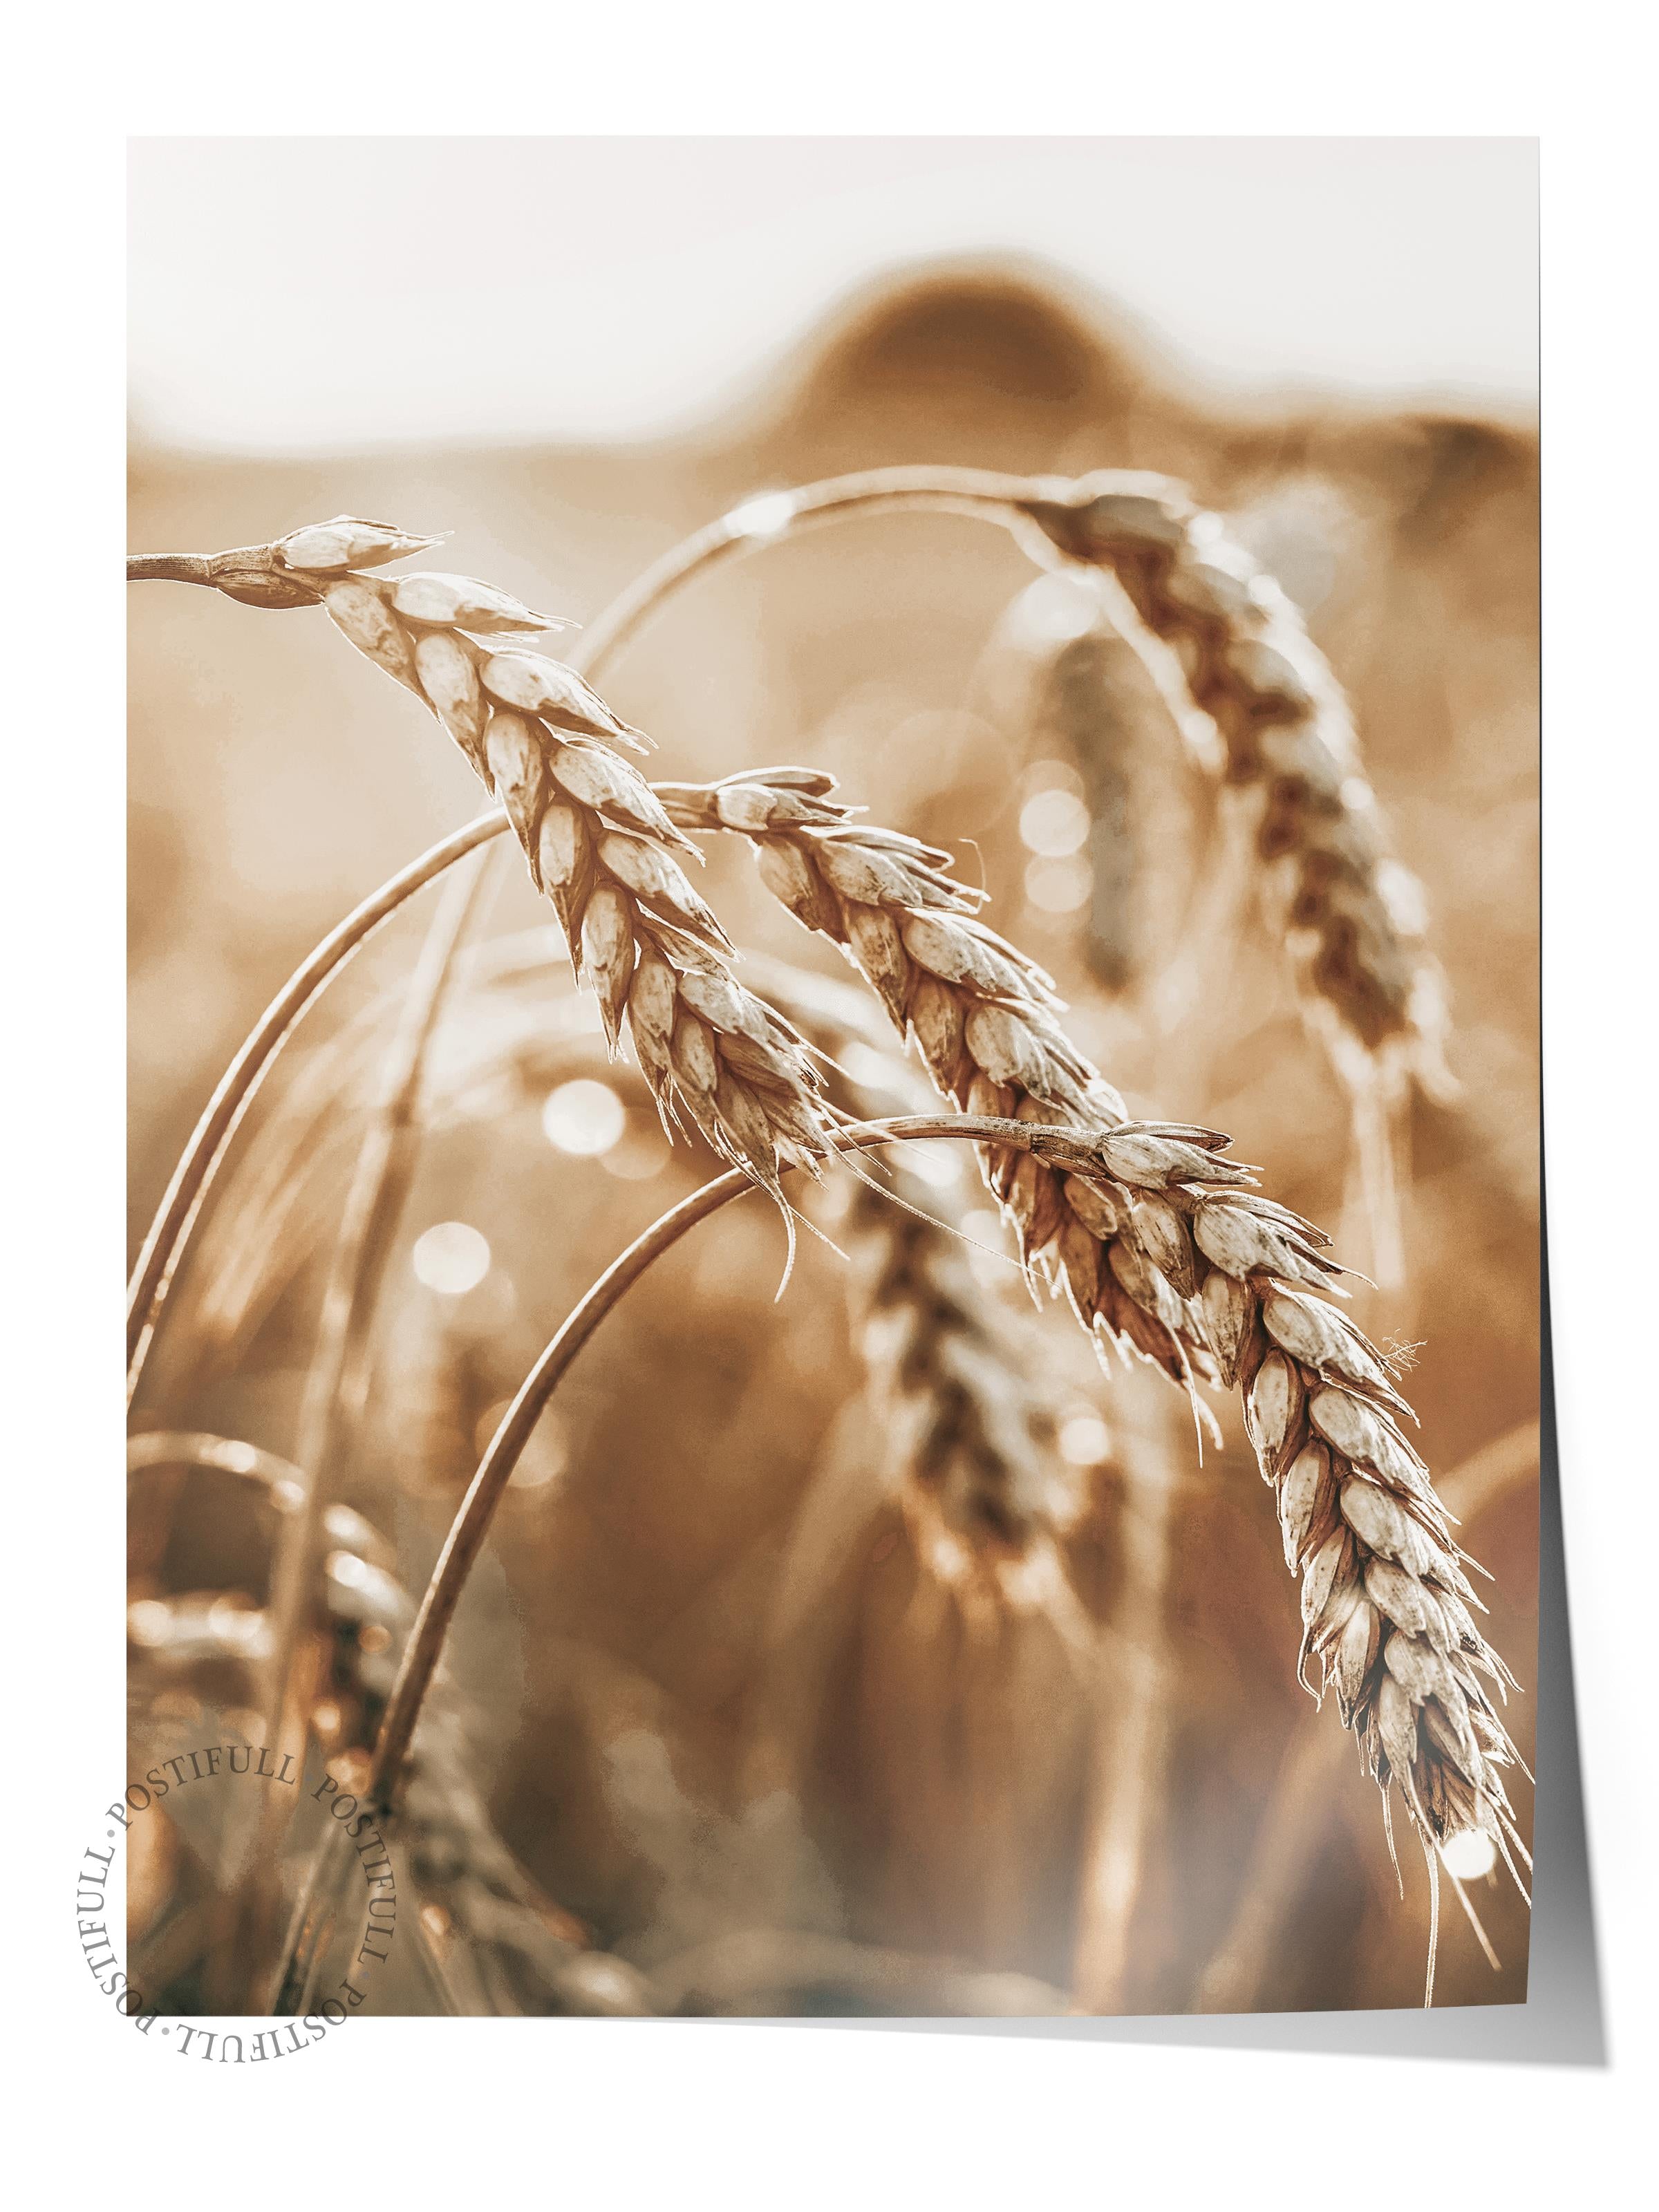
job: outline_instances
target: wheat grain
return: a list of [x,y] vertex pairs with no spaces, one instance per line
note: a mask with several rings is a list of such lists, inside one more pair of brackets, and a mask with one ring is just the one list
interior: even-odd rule
[[1141,625],[1175,655],[1191,698],[1218,729],[1225,744],[1228,781],[1258,795],[1255,850],[1269,868],[1268,895],[1285,928],[1310,1005],[1324,1012],[1332,1047],[1350,1080],[1360,1085],[1375,1071],[1390,1085],[1408,1073],[1433,1092],[1445,1089],[1443,981],[1425,945],[1422,889],[1392,855],[1374,796],[1362,772],[1352,721],[1339,687],[1285,593],[1179,484],[1157,476],[1109,472],[1078,480],[1063,498],[1031,503],[1027,511],[1067,558],[1115,576]]
[[[914,1037],[937,1088],[966,1112],[1095,1129],[1127,1122],[1124,1102],[1066,1038],[1056,1018],[1060,1005],[1044,972],[976,919],[982,898],[946,874],[950,856],[899,833],[856,824],[851,809],[830,798],[834,779],[804,769],[763,769],[706,786],[662,784],[657,788],[669,813],[684,827],[738,832],[753,844],[766,884],[803,924],[837,942],[876,991],[900,1031]],[[1085,1328],[1099,1322],[1181,1381],[1219,1378],[1186,1301],[1151,1272],[1152,1249],[1170,1246],[1164,1208],[1144,1194],[1133,1218],[1130,1202],[1079,1179],[1073,1190],[1036,1158],[997,1150],[984,1158],[988,1182],[1019,1232],[1022,1256],[1034,1267],[1051,1251]],[[1220,1184],[1248,1185],[1248,1171],[1217,1162],[1208,1132],[1176,1132],[1180,1156],[1198,1174],[1200,1159]]]
[[1512,1680],[1474,1625],[1473,1592],[1425,1468],[1395,1419],[1408,1413],[1381,1356],[1320,1292],[1342,1273],[1322,1231],[1258,1193],[1253,1170],[1220,1157],[1231,1139],[1191,1125],[1128,1123],[1121,1101],[1063,1035],[1049,979],[975,918],[980,899],[944,872],[948,856],[897,833],[856,824],[827,776],[803,769],[763,769],[708,786],[659,786],[666,808],[683,827],[737,831],[756,846],[763,879],[799,920],[842,945],[918,1048],[938,1089],[965,1112],[1076,1127],[1077,1152],[1042,1139],[1028,1152],[985,1148],[986,1178],[1015,1228],[1026,1268],[1066,1296],[1085,1329],[1155,1362],[1189,1390],[1200,1380],[1240,1389],[1250,1440],[1276,1499],[1288,1565],[1302,1577],[1301,1677],[1319,1697],[1330,1690],[1387,1802],[1394,1783],[1426,1844],[1480,1827],[1507,1850],[1515,1831],[1499,1771],[1515,1754],[1480,1675],[1501,1686]]
[[[1263,2008],[1267,1976],[1304,1895],[1327,1835],[1321,1802],[1335,1784],[1337,1742],[1322,1729],[1304,1729],[1293,1738],[1260,1826],[1234,1905],[1231,1923],[1198,1981],[1194,2010],[1238,2012]],[[1507,1491],[1535,1477],[1539,1463],[1540,1424],[1534,1419],[1520,1425],[1490,1443],[1442,1479],[1438,1487],[1462,1519],[1473,1522]]]

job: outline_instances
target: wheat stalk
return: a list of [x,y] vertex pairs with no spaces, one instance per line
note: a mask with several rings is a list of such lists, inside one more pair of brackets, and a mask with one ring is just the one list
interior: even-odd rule
[[1513,1680],[1474,1625],[1473,1589],[1422,1461],[1397,1425],[1407,1407],[1380,1353],[1322,1297],[1342,1273],[1322,1232],[1255,1191],[1254,1171],[1219,1157],[1231,1139],[1185,1124],[1128,1124],[1122,1102],[1063,1035],[1049,979],[976,920],[980,898],[944,873],[948,856],[897,833],[859,825],[822,774],[764,769],[707,786],[659,786],[665,805],[683,826],[740,833],[756,848],[763,880],[800,921],[842,945],[919,1050],[938,1089],[966,1113],[1093,1130],[1099,1172],[1073,1172],[1050,1146],[983,1151],[986,1178],[1017,1232],[1022,1261],[1066,1299],[1091,1334],[1153,1361],[1190,1391],[1197,1380],[1238,1388],[1261,1473],[1274,1490],[1288,1565],[1301,1576],[1304,1633],[1298,1672],[1319,1696],[1330,1690],[1385,1798],[1395,1784],[1426,1848],[1471,1827],[1518,1844],[1499,1769],[1516,1756],[1480,1675],[1503,1686]]
[[[648,750],[649,740],[617,717],[573,669],[527,650],[492,651],[475,635],[546,625],[508,595],[466,578],[414,573],[387,580],[350,571],[337,579],[314,578],[323,607],[349,641],[422,699],[505,807],[536,883],[554,905],[580,979],[594,991],[614,1054],[626,1028],[670,1132],[689,1118],[717,1151],[777,1194],[781,1166],[814,1164],[825,1152],[821,1078],[793,1027],[726,972],[733,947],[676,856],[690,850],[640,774],[615,749]],[[288,550],[291,567],[314,561],[313,532],[302,532],[301,558]]]
[[[976,919],[984,898],[946,874],[951,856],[901,833],[858,824],[853,809],[830,798],[835,779],[816,771],[789,768],[752,770],[714,784],[658,786],[667,811],[685,828],[738,832],[755,847],[763,881],[801,922],[839,945],[876,991],[900,1032],[914,1038],[937,1089],[968,1114],[1094,1127],[1127,1122],[1124,1102],[1067,1039],[1056,1019],[1061,1006],[1046,974]],[[1148,1192],[1132,1202],[1127,1194],[1138,1177],[1104,1193],[1081,1181],[1071,1191],[1036,1155],[993,1152],[985,1156],[986,1180],[1019,1233],[1022,1257],[1030,1267],[1048,1260],[1086,1328],[1102,1325],[1183,1382],[1220,1376],[1188,1304],[1195,1289],[1174,1290],[1154,1259],[1160,1249],[1171,1262],[1179,1242],[1170,1202]],[[1224,1185],[1248,1186],[1250,1172],[1212,1160],[1220,1140],[1184,1126],[1172,1131],[1190,1164],[1204,1155]]]
[[[1371,1233],[1371,1265],[1379,1282],[1396,1286],[1405,1273],[1397,1189],[1403,1108],[1410,1079],[1442,1100],[1455,1090],[1443,1061],[1444,993],[1440,970],[1425,949],[1426,899],[1421,885],[1389,852],[1344,702],[1285,594],[1236,546],[1221,538],[1203,549],[1224,574],[1249,583],[1248,604],[1288,653],[1304,663],[1316,706],[1304,724],[1267,732],[1272,763],[1230,749],[1187,690],[1186,667],[1199,665],[1193,651],[1179,664],[1164,640],[1149,630],[1116,575],[1093,572],[1085,580],[1087,616],[1042,652],[1033,676],[1034,706],[1047,732],[1064,744],[1108,802],[1095,836],[1120,880],[1097,887],[1088,939],[1091,963],[1112,988],[1127,981],[1127,911],[1119,893],[1138,856],[1111,830],[1133,713],[1127,714],[1120,655],[1133,658],[1138,672],[1164,664],[1161,689],[1182,731],[1188,755],[1206,775],[1231,781],[1235,805],[1242,807],[1222,866],[1200,871],[1203,891],[1191,918],[1198,939],[1209,939],[1249,880],[1284,952],[1306,1026],[1322,1044],[1349,1095],[1358,1196]],[[1190,995],[1197,981],[1190,954],[1158,987],[1161,1018]],[[1267,709],[1258,698],[1234,714],[1235,732]],[[1160,512],[1191,505],[1172,494]],[[1223,699],[1212,684],[1209,704],[1221,712]]]

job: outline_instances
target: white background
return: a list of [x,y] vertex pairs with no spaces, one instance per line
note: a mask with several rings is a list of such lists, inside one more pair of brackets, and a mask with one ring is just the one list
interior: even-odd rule
[[[477,2202],[856,2205],[1625,2204],[1652,2178],[1641,2119],[1654,2060],[1653,1747],[1644,1623],[1651,1617],[1650,1199],[1653,809],[1651,677],[1635,653],[1651,628],[1652,562],[1636,531],[1652,495],[1650,334],[1640,327],[1650,254],[1638,228],[1650,128],[1632,13],[1586,5],[1543,19],[1528,8],[1185,7],[1138,31],[1110,8],[626,9],[577,25],[532,9],[257,9],[153,8],[13,34],[10,177],[14,486],[4,528],[10,997],[24,1035],[6,1086],[9,1553],[6,2081],[23,2118],[9,2150],[29,2198],[125,2207],[210,2197],[252,2205]],[[91,1819],[118,1780],[120,1410],[114,1348],[120,1255],[120,222],[121,132],[747,131],[1543,133],[1545,211],[1548,1193],[1569,1565],[1612,2069],[1574,2070],[674,2023],[360,2023],[333,2048],[276,2068],[221,2072],[144,2050],[94,2002],[73,1945],[70,1881]],[[66,1644],[64,1592],[80,1593],[79,1638]]]
[[775,138],[763,152],[733,138],[459,139],[434,152],[431,140],[164,140],[134,146],[130,201],[131,371],[138,422],[171,442],[261,451],[453,437],[631,438],[701,417],[759,380],[775,356],[851,289],[927,256],[1035,254],[1103,290],[1139,323],[1142,341],[1230,393],[1299,382],[1498,408],[1530,407],[1536,389],[1536,145],[1523,138]]

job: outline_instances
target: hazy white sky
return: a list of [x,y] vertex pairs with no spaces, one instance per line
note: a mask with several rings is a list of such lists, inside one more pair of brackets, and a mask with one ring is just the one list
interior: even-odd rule
[[1526,139],[140,139],[132,145],[131,366],[134,408],[148,430],[179,442],[260,450],[307,449],[386,439],[492,435],[615,438],[646,434],[704,411],[741,387],[849,286],[929,254],[1018,249],[1064,265],[1119,299],[1178,361],[1235,389],[1309,382],[1526,408],[1535,394],[1536,148]]

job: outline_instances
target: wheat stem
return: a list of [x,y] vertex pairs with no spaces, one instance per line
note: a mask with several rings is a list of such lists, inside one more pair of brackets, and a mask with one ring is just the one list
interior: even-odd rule
[[909,512],[945,513],[1000,524],[1018,536],[1026,550],[1040,561],[1050,557],[1042,536],[1029,521],[1034,503],[1049,501],[1067,489],[1062,480],[1031,478],[978,469],[903,465],[860,471],[748,500],[671,549],[638,578],[584,634],[593,665],[635,635],[655,610],[694,576],[816,526],[879,513]]
[[183,555],[130,556],[126,557],[125,579],[128,583],[149,580],[176,581],[216,588],[210,556]]
[[[301,1490],[296,1509],[279,1523],[272,1572],[264,1698],[266,1743],[278,1749],[289,1702],[289,1675],[321,1569],[324,1510],[340,1486],[342,1464],[351,1448],[355,1407],[343,1382],[360,1365],[414,1163],[419,1132],[415,1118],[428,1052],[445,1001],[453,954],[478,903],[487,855],[482,852],[447,884],[407,992],[382,1074],[381,1096],[360,1141],[329,1268],[293,1455]],[[261,1947],[252,1925],[262,1905],[258,1893],[288,1815],[275,1794],[268,1794],[243,1866],[237,1914],[238,1945],[256,1958]]]
[[1169,1714],[1174,1674],[1168,1629],[1170,1573],[1176,1553],[1181,1444],[1165,1393],[1152,1402],[1149,1376],[1135,1376],[1124,1416],[1115,1421],[1124,1493],[1118,1540],[1124,1593],[1113,1621],[1115,1650],[1097,1655],[1091,1767],[1079,1883],[1072,1979],[1080,2009],[1095,2015],[1128,2009],[1132,1942],[1165,1802],[1171,1730]]
[[[376,1748],[371,1789],[384,1798],[395,1785],[424,1692],[461,1590],[506,1486],[538,1418],[572,1361],[628,1290],[688,1231],[741,1194],[750,1183],[740,1169],[719,1177],[688,1195],[635,1240],[585,1295],[548,1346],[503,1417],[459,1510],[424,1598]],[[1064,1155],[1085,1170],[1091,1155],[1080,1132],[991,1117],[942,1114],[905,1116],[852,1125],[832,1133],[829,1142],[838,1155],[903,1141],[938,1139],[997,1143],[1031,1154]]]
[[411,1162],[414,1121],[428,1053],[444,1003],[453,955],[476,908],[483,878],[477,858],[470,868],[450,882],[409,989],[383,1073],[383,1096],[362,1137],[347,1193],[324,1297],[294,1454],[306,1490],[300,1510],[283,1522],[272,1595],[273,1630],[267,1700],[268,1718],[273,1716],[316,1568],[321,1516],[349,1426],[340,1385],[359,1352],[390,1252]]

